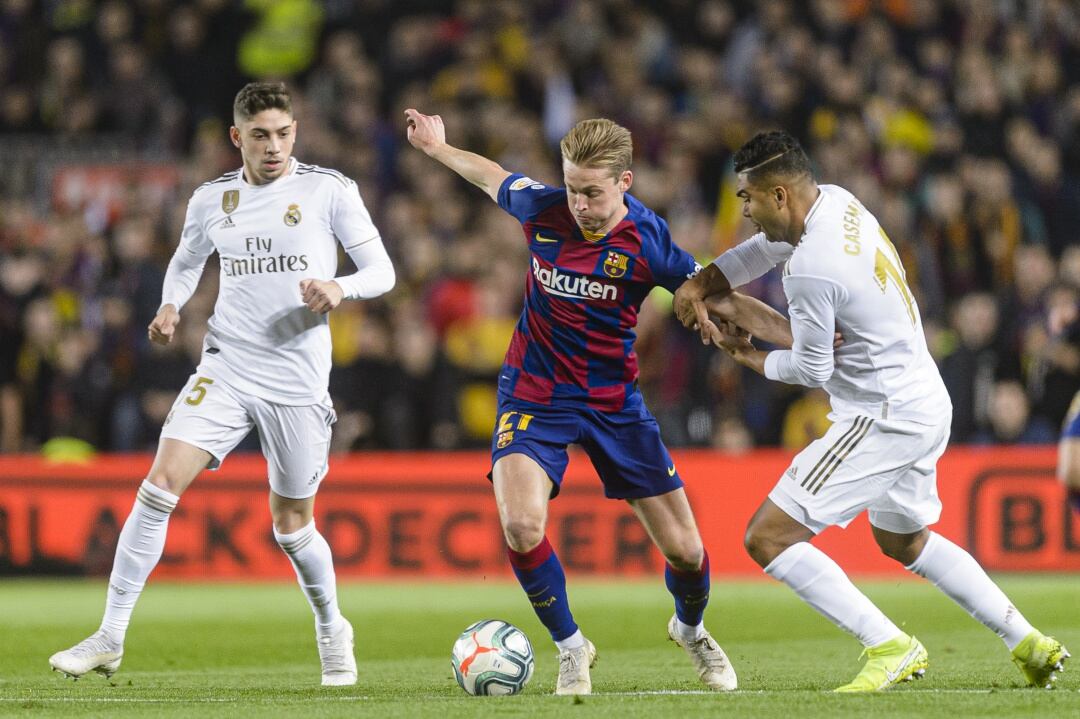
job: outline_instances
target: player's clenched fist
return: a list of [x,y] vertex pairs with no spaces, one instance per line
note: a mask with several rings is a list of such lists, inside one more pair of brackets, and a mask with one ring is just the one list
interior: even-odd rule
[[343,291],[336,281],[323,281],[315,279],[305,279],[300,282],[300,288],[302,295],[302,300],[311,311],[320,314],[324,314],[337,307],[343,299]]
[[174,305],[170,304],[166,304],[160,310],[148,327],[148,331],[149,339],[154,343],[162,345],[166,345],[170,343],[175,332],[175,328],[179,321],[179,314]]
[[407,136],[410,143],[418,149],[428,154],[435,148],[445,143],[445,128],[442,118],[438,115],[425,115],[411,108],[405,110],[407,122]]

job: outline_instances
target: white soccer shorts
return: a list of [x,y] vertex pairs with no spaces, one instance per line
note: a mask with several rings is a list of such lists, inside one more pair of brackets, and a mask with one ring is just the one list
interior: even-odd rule
[[939,425],[927,425],[909,421],[872,419],[864,416],[839,418],[823,437],[813,442],[798,454],[768,496],[773,503],[816,534],[833,525],[845,527],[864,510],[868,510],[870,523],[883,530],[903,534],[913,533],[938,521],[942,509],[936,486],[936,463],[944,452],[949,439],[951,416],[947,414]]
[[281,405],[238,392],[199,366],[178,396],[162,428],[161,437],[179,440],[203,449],[213,456],[209,469],[215,469],[254,427],[258,428],[262,452],[267,461],[270,486],[275,493],[286,498],[301,499],[313,496],[328,470],[328,458],[332,425],[337,419],[328,396],[324,403],[302,406]]

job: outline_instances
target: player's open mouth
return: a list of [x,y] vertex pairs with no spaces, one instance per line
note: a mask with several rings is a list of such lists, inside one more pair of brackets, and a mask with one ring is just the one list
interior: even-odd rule
[[276,169],[283,163],[279,160],[272,160],[264,162],[265,166],[270,169]]

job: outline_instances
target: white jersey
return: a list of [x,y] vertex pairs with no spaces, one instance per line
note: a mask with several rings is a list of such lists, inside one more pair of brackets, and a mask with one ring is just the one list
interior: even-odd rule
[[300,282],[304,279],[335,280],[339,241],[357,265],[358,273],[337,279],[347,298],[374,297],[390,289],[394,281],[393,269],[354,182],[335,171],[300,163],[291,157],[285,174],[266,185],[248,185],[239,169],[196,188],[189,203],[181,239],[165,277],[162,304],[173,304],[179,310],[192,295],[208,255],[217,250],[220,261],[219,293],[204,345],[201,366],[241,392],[284,405],[313,405],[326,399],[331,361],[331,341],[327,315],[314,313],[303,303]]
[[[722,255],[715,262],[733,286],[750,281],[785,259],[783,285],[788,302],[794,342],[791,350],[770,351],[765,360],[766,377],[789,383],[823,387],[830,396],[834,417],[865,415],[872,418],[906,420],[935,425],[951,412],[950,398],[926,344],[920,314],[896,251],[874,216],[848,191],[835,185],[819,185],[820,195],[806,217],[804,234],[797,246],[767,240],[762,232]],[[843,345],[833,351],[834,331],[842,333]]]

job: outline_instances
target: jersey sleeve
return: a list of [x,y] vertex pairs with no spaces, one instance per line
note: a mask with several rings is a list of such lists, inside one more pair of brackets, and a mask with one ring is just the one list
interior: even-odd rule
[[657,218],[657,223],[659,234],[658,240],[646,256],[655,284],[673,292],[689,278],[695,275],[701,268],[693,256],[674,243],[667,224],[663,219]]
[[768,353],[764,364],[765,376],[770,379],[812,387],[822,386],[830,379],[835,368],[833,350],[836,310],[846,302],[847,292],[843,286],[831,279],[804,275],[793,275],[785,278],[784,282],[789,304],[789,314],[793,339],[792,350],[779,350]]
[[167,304],[173,304],[178,312],[194,293],[208,257],[215,249],[204,228],[197,196],[193,196],[188,204],[180,241],[168,265],[163,283],[162,300],[159,309]]
[[523,224],[565,196],[565,191],[561,188],[547,186],[520,173],[513,173],[506,178],[500,186],[497,197],[497,201],[499,206]]
[[765,274],[778,264],[788,259],[794,250],[793,246],[785,242],[769,242],[764,233],[758,233],[750,238],[726,251],[718,257],[713,262],[722,272],[732,288],[744,285]]
[[380,234],[372,221],[369,213],[360,195],[355,181],[347,180],[346,184],[336,183],[336,196],[331,211],[331,229],[346,252],[366,243],[380,239]]

